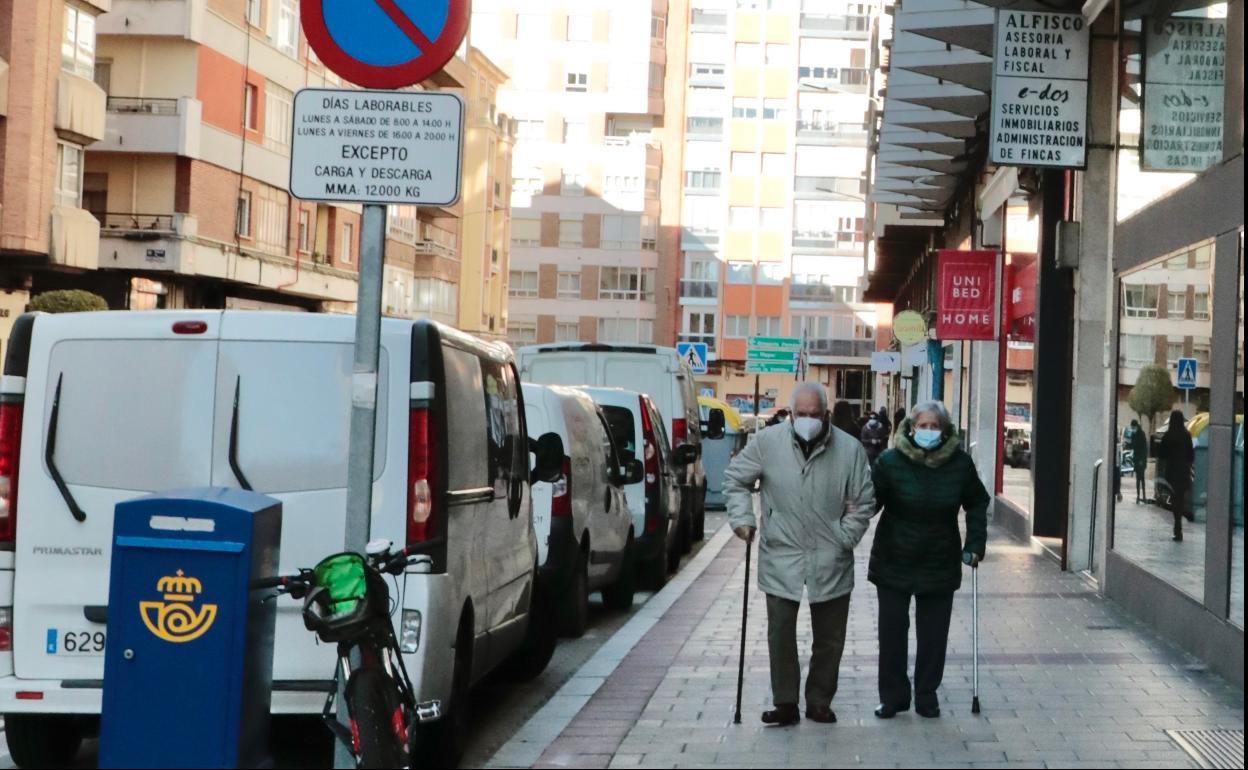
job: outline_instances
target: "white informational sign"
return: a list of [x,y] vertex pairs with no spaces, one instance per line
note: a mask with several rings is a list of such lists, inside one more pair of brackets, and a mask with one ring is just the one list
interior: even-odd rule
[[1064,168],[1083,168],[1086,164],[1087,116],[1087,90],[1090,33],[1082,14],[998,10],[996,18],[990,161],[998,165]]
[[901,363],[904,368],[916,367],[921,367],[927,364],[928,360],[927,342],[921,342],[914,345],[903,348],[902,352]]
[[1222,161],[1224,90],[1226,63],[1226,20],[1172,17],[1158,23],[1145,19],[1145,54],[1141,143],[1141,166],[1148,170],[1199,172]]
[[464,115],[463,101],[454,93],[317,89],[302,89],[295,95],[289,193],[304,200],[449,206],[459,199]]
[[871,369],[876,372],[883,373],[893,373],[900,372],[901,368],[901,352],[893,352],[885,351],[883,352],[873,352],[871,358]]

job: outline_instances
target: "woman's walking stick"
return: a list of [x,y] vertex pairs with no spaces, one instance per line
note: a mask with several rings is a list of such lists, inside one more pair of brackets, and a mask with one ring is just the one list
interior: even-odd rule
[[972,569],[973,607],[973,691],[972,714],[980,714],[978,661],[979,653],[978,624],[978,565],[974,565]]
[[734,724],[741,724],[741,706],[743,685],[744,663],[748,614],[748,600],[750,584],[750,564],[752,540],[752,535],[746,542],[746,552],[742,626],[740,642],[740,649],[736,703],[734,718]]

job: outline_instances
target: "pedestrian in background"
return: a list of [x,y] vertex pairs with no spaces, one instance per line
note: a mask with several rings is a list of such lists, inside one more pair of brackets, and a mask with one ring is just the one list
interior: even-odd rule
[[867,453],[869,461],[873,467],[878,458],[887,447],[889,436],[888,427],[880,421],[879,414],[869,414],[868,422],[862,428],[860,439]]
[[[937,690],[942,680],[954,594],[961,584],[963,562],[976,566],[985,553],[988,494],[968,453],[963,451],[948,412],[940,401],[926,401],[915,406],[909,419],[903,420],[895,434],[896,446],[880,455],[873,472],[877,508],[884,509],[871,548],[868,579],[876,585],[879,604],[879,703],[874,714],[884,720],[910,708],[912,689],[908,673],[909,607],[914,599],[917,649],[913,693],[914,708],[922,717],[939,717]],[[967,535],[963,543],[958,526],[959,510],[965,510]]]
[[904,407],[900,407],[894,412],[893,429],[894,434],[900,428],[906,417],[906,413]]
[[1195,521],[1191,506],[1192,470],[1195,457],[1194,446],[1191,436],[1187,430],[1182,412],[1176,410],[1171,412],[1169,423],[1161,442],[1161,454],[1165,464],[1164,477],[1171,490],[1170,500],[1173,517],[1173,541],[1183,542],[1182,519],[1186,518],[1190,521]]
[[1128,431],[1129,435],[1127,442],[1132,451],[1132,463],[1136,486],[1136,504],[1142,504],[1147,502],[1146,477],[1148,454],[1148,443],[1147,438],[1137,419],[1132,419]]
[[876,413],[877,419],[881,422],[889,436],[891,437],[893,423],[890,422],[886,407],[881,406]]
[[[830,706],[837,690],[854,576],[854,548],[864,535],[875,509],[870,470],[864,449],[858,441],[832,425],[826,392],[819,383],[800,383],[792,395],[792,420],[765,429],[730,462],[724,484],[730,523],[738,537],[750,542],[760,526],[757,588],[767,595],[768,644],[774,709],[762,713],[764,724],[789,725],[800,722],[799,695],[801,671],[796,638],[797,614],[804,591],[810,606],[813,640],[810,668],[805,687],[806,717],[819,723],[834,723],[837,717]],[[756,522],[752,492],[756,481],[760,481],[761,525]]]
[[851,436],[856,440],[860,439],[860,430],[857,422],[854,416],[852,406],[848,401],[840,400],[833,406],[831,418],[833,425]]

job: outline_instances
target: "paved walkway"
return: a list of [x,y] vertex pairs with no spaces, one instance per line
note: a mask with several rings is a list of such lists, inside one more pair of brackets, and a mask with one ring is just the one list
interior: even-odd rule
[[[858,587],[854,593],[839,692],[833,704],[840,722],[829,726],[806,721],[793,728],[766,728],[757,717],[770,703],[763,596],[751,591],[743,724],[732,725],[744,572],[742,544],[722,528],[697,558],[593,659],[491,761],[489,767],[1189,767],[1199,766],[1168,736],[1166,730],[1233,729],[1243,731],[1243,693],[1158,639],[1074,575],[1060,572],[1051,560],[991,530],[989,554],[981,570],[981,715],[971,715],[971,608],[969,579],[955,604],[940,720],[925,720],[910,712],[884,722],[873,717],[876,695],[875,595],[864,575],[869,538],[858,548]],[[804,652],[809,650],[809,615],[804,606],[799,622]]]

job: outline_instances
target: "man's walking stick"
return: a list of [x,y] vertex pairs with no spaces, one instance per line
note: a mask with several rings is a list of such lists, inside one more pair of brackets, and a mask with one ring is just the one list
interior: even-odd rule
[[741,708],[747,623],[748,617],[748,604],[751,549],[753,536],[746,540],[746,549],[745,574],[743,604],[742,627],[740,642],[740,649],[736,703],[734,718],[734,724],[741,724]]

